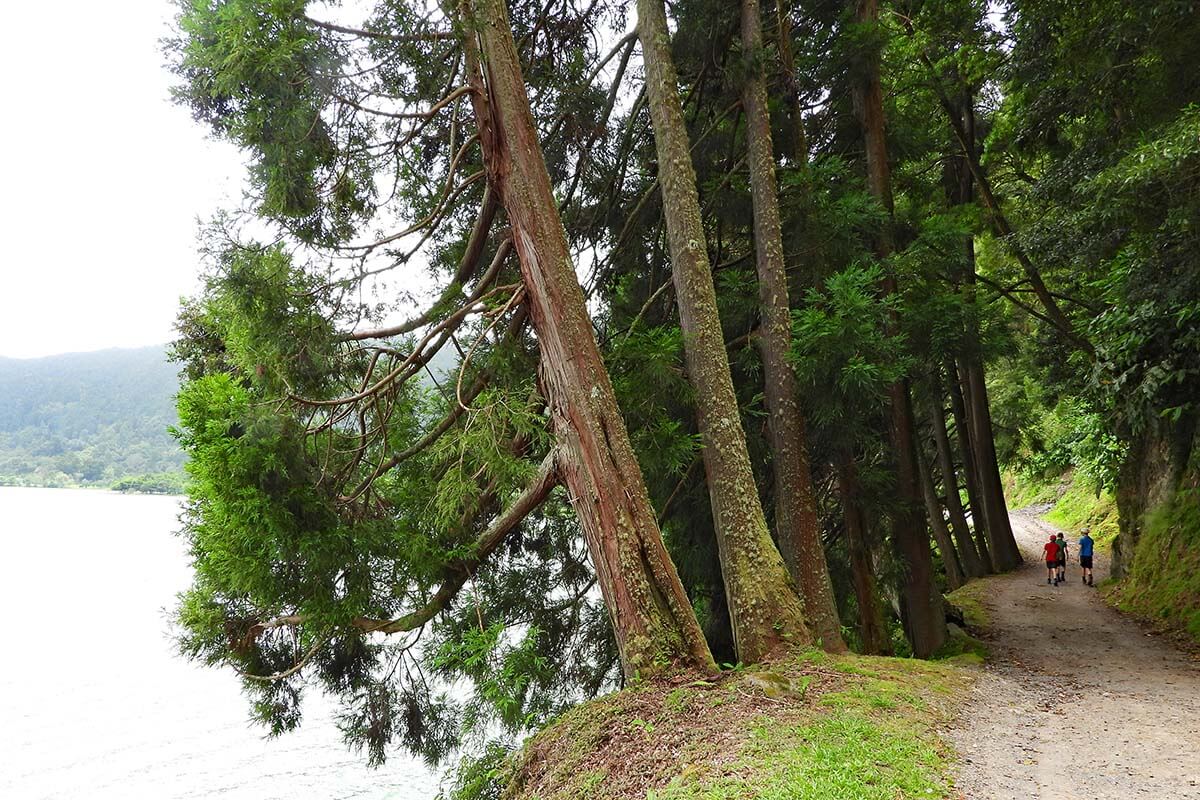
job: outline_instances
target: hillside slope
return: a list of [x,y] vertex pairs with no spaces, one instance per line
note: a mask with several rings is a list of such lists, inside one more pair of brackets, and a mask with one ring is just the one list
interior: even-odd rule
[[34,359],[0,359],[0,483],[49,486],[108,485],[125,476],[179,471],[184,459],[166,429],[175,423],[174,396],[178,389],[177,369],[167,361],[164,346],[67,354]]

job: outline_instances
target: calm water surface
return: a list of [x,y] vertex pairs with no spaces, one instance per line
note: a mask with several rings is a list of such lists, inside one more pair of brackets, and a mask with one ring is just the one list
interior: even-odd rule
[[190,579],[184,543],[175,535],[178,498],[131,496],[83,490],[0,488],[0,610],[5,616],[0,640],[0,798],[7,800],[137,798],[179,798],[268,799],[339,798],[433,800],[438,780],[419,764],[395,755],[383,769],[372,770],[342,745],[328,702],[309,696],[300,731],[269,741],[247,722],[248,708],[233,674],[204,668],[179,659],[168,636],[166,610]]

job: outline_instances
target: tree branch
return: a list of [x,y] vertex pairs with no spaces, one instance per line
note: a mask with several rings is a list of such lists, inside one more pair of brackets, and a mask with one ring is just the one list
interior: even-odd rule
[[457,35],[451,31],[432,31],[427,33],[402,35],[388,34],[331,23],[314,19],[302,14],[301,19],[310,24],[329,31],[367,38],[378,39],[401,43],[414,43],[424,41],[436,41],[455,39]]
[[[493,222],[499,206],[498,199],[491,187],[487,185],[479,214],[471,232],[457,271],[451,283],[427,311],[400,324],[383,328],[350,333],[340,337],[344,341],[359,341],[369,339],[381,339],[411,332],[433,321],[437,316],[439,309],[461,292],[463,286],[477,270]],[[478,300],[477,294],[488,285],[511,247],[511,239],[506,239],[500,246],[489,269],[479,281],[473,294],[466,299],[466,305]]]

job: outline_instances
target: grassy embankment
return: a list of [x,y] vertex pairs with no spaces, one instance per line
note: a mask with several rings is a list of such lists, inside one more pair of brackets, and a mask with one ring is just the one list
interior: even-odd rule
[[615,800],[774,800],[943,798],[951,796],[949,769],[953,754],[938,732],[952,716],[977,675],[964,658],[940,662],[854,656],[831,656],[815,650],[759,670],[733,670],[712,681],[696,681],[672,687],[635,686],[574,708],[531,739],[503,770],[508,800],[574,800],[578,798],[611,798]]
[[1188,636],[1192,645],[1200,645],[1200,487],[1182,487],[1163,504],[1147,514],[1125,579],[1111,588],[1106,595],[1117,607],[1144,619],[1156,627]]

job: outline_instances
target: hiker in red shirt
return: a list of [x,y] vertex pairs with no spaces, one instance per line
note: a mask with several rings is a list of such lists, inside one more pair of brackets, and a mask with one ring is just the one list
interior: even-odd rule
[[1049,539],[1048,543],[1044,546],[1045,560],[1048,571],[1047,585],[1052,584],[1057,585],[1055,580],[1057,569],[1057,565],[1059,550],[1059,546],[1056,538],[1052,535]]

